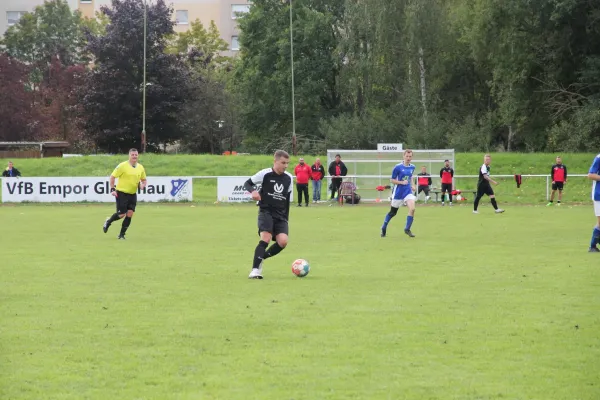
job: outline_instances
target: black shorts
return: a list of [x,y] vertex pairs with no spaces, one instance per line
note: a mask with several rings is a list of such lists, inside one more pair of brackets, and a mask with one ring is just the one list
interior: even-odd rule
[[258,233],[265,232],[269,232],[275,237],[281,233],[288,234],[288,221],[277,217],[272,215],[270,211],[264,211],[260,210],[258,217]]
[[479,184],[477,191],[477,196],[479,197],[485,195],[490,196],[494,195],[494,192],[490,184],[489,183]]
[[552,184],[552,190],[557,190],[562,191],[564,186],[564,182],[556,182]]
[[445,193],[446,192],[450,194],[452,193],[452,184],[450,183],[442,183],[441,186],[441,193]]
[[128,210],[135,211],[136,206],[137,202],[137,194],[130,194],[118,191],[117,192],[116,202],[117,214],[126,214]]
[[430,189],[429,186],[425,185],[422,185],[418,186],[418,193],[416,194],[421,194],[419,193],[424,192],[426,196],[429,196]]

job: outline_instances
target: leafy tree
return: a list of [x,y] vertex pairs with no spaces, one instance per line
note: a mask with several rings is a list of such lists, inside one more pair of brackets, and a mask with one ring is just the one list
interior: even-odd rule
[[[242,31],[240,38],[240,57],[236,67],[234,83],[238,95],[243,99],[241,112],[243,127],[247,133],[248,143],[260,143],[260,151],[271,151],[278,143],[277,139],[283,136],[290,137],[293,129],[291,89],[292,85],[290,35],[290,6],[277,0],[259,0],[254,2],[251,11],[238,20]],[[310,0],[296,0],[293,5],[294,80],[296,115],[296,132],[306,137],[318,137],[319,119],[338,114],[341,102],[338,89],[339,66],[343,60],[335,58],[336,42],[336,19],[340,17],[337,6],[339,1],[328,3]]]
[[35,106],[34,97],[32,92],[27,90],[24,83],[30,71],[28,66],[4,53],[0,53],[0,85],[3,89],[0,98],[0,140],[9,141],[20,141],[31,140],[41,133],[44,121],[43,117]]
[[[102,11],[109,19],[105,34],[97,35],[89,34],[88,49],[95,59],[94,68],[87,76],[81,92],[81,100],[85,119],[84,126],[101,149],[113,152],[125,151],[132,146],[141,147],[143,101],[144,37],[144,2],[140,0],[112,0],[112,8],[103,7]],[[181,138],[184,132],[177,117],[179,111],[192,94],[189,68],[177,55],[165,54],[168,39],[173,33],[172,9],[162,0],[152,3],[148,3],[147,14],[147,48],[146,124],[147,140],[150,149],[157,149],[162,145],[172,143]]]

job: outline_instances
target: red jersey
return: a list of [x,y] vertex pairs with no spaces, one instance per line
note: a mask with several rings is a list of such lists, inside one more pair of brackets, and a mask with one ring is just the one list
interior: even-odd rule
[[452,184],[452,181],[454,173],[453,169],[450,167],[445,167],[441,169],[440,173],[441,183],[444,184]]
[[565,165],[563,164],[556,164],[552,166],[551,175],[553,183],[554,182],[565,182],[567,179],[567,169]]
[[299,184],[308,184],[311,174],[311,168],[306,163],[304,164],[299,164],[295,167],[294,172],[294,173],[296,177],[296,182]]
[[324,178],[325,172],[324,168],[322,164],[315,164],[317,163],[313,164],[311,168],[312,178],[313,181],[318,181]]

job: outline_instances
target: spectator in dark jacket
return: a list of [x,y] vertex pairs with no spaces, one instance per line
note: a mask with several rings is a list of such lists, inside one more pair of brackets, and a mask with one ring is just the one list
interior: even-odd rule
[[295,168],[294,172],[296,176],[296,183],[298,194],[298,207],[300,207],[303,199],[303,195],[304,193],[305,203],[307,207],[309,203],[309,190],[308,192],[309,181],[311,177],[311,168],[305,163],[302,157],[299,160],[299,164]]
[[21,176],[21,174],[19,170],[15,168],[14,169],[13,163],[14,162],[10,161],[8,162],[8,166],[2,174],[3,177],[16,177]]
[[316,158],[315,163],[311,167],[311,177],[313,189],[313,203],[316,203],[321,200],[321,191],[322,181],[325,176],[325,171],[323,166],[321,163],[319,158]]
[[328,169],[329,174],[332,178],[331,191],[331,199],[334,200],[336,192],[339,197],[339,189],[342,183],[343,178],[342,177],[347,175],[347,169],[345,165],[341,160],[341,155],[337,154],[334,161],[331,162]]

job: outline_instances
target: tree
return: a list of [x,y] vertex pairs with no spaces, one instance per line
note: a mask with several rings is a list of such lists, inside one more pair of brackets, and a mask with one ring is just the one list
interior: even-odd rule
[[[112,0],[112,8],[103,7],[102,11],[109,19],[105,34],[95,35],[90,33],[88,49],[95,59],[94,69],[87,75],[80,94],[86,131],[92,136],[98,147],[106,151],[121,152],[131,147],[141,147],[143,84],[144,4],[143,0]],[[168,7],[163,0],[158,0],[147,7],[147,46],[146,129],[149,148],[155,149],[180,139],[184,132],[177,117],[179,111],[192,95],[190,71],[178,55],[165,53],[169,36],[173,34],[172,8]]]
[[[279,147],[281,137],[291,137],[292,127],[291,65],[289,5],[276,0],[261,0],[254,2],[250,12],[239,19],[241,32],[240,39],[241,50],[234,80],[237,93],[243,99],[241,112],[242,124],[247,133],[248,143],[261,143],[259,151],[271,151],[274,146]],[[293,5],[293,22],[296,128],[299,137],[318,137],[319,120],[338,114],[341,102],[337,81],[342,60],[335,57],[337,20],[340,16],[337,7],[340,0],[328,3],[309,0],[296,0]]]
[[0,53],[0,87],[2,87],[2,96],[0,96],[0,140],[9,141],[21,141],[32,140],[42,132],[44,119],[35,106],[33,93],[26,89],[25,83],[29,74],[30,70],[28,66],[4,53]]
[[75,65],[88,61],[83,51],[85,44],[85,37],[82,27],[83,21],[78,11],[72,12],[66,0],[50,0],[35,8],[33,12],[25,14],[18,22],[7,30],[2,43],[8,55],[32,66],[33,75],[32,82],[39,84],[42,78],[48,78],[48,71],[53,59],[57,59],[65,66]]

